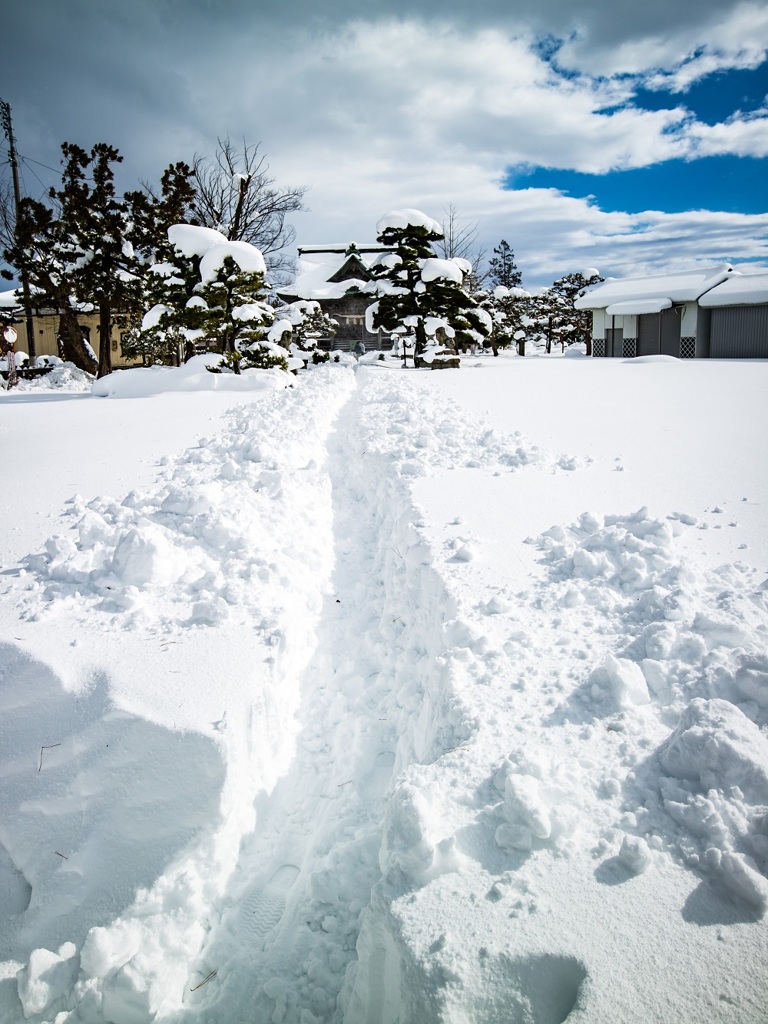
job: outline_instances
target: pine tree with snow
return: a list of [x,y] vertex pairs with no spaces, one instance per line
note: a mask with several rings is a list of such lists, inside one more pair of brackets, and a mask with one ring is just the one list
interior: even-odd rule
[[369,311],[373,328],[396,332],[403,336],[405,361],[408,338],[412,339],[414,366],[419,365],[429,347],[465,348],[466,344],[486,337],[491,329],[490,318],[467,293],[463,287],[465,276],[472,270],[468,261],[459,258],[443,259],[436,257],[432,245],[443,237],[442,226],[418,210],[406,209],[387,213],[377,224],[378,241],[392,250],[376,258],[371,268],[372,277],[371,288],[379,298]]
[[529,293],[518,287],[508,288],[498,284],[494,289],[484,294],[481,300],[481,305],[488,313],[492,319],[493,327],[490,338],[491,344],[495,349],[508,347],[517,343],[518,350],[524,352],[524,345],[520,345],[520,341],[525,339],[527,333],[526,328],[534,301]]
[[522,274],[518,269],[514,259],[514,252],[507,242],[503,238],[494,250],[495,256],[489,262],[489,276],[491,283],[495,286],[499,286],[509,289],[522,287]]
[[574,305],[576,299],[585,293],[586,289],[590,286],[604,280],[597,270],[590,269],[583,272],[572,272],[560,278],[538,298],[536,314],[546,339],[546,351],[550,353],[552,343],[559,343],[564,351],[565,346],[578,342],[591,340],[591,330],[592,320],[590,311],[576,309]]
[[123,160],[116,148],[104,143],[97,143],[88,153],[76,144],[63,143],[64,165],[61,190],[51,190],[51,197],[60,207],[60,225],[64,240],[64,257],[70,265],[73,290],[81,302],[93,302],[98,309],[100,338],[98,377],[111,373],[111,328],[116,311],[126,311],[136,304],[140,293],[133,250],[128,239],[128,220],[125,200],[117,196],[114,183],[114,165]]
[[158,280],[156,296],[162,298],[143,316],[142,331],[177,332],[187,340],[204,342],[208,349],[221,352],[223,357],[218,369],[238,373],[247,368],[289,367],[285,351],[268,339],[268,330],[274,318],[274,311],[268,300],[265,278],[266,267],[260,251],[254,246],[242,241],[230,241],[215,230],[188,224],[175,224],[168,229],[168,237],[173,250],[172,258],[153,267]]

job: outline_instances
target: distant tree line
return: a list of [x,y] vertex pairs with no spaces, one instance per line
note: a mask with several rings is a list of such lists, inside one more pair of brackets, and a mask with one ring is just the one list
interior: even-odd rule
[[[283,283],[292,266],[286,250],[295,237],[286,217],[302,209],[306,188],[277,186],[258,144],[238,147],[228,138],[219,139],[213,157],[195,156],[191,164],[181,161],[168,166],[157,182],[118,195],[114,171],[123,159],[116,148],[99,142],[89,150],[64,142],[60,186],[50,188],[43,201],[25,197],[18,206],[0,196],[0,246],[6,263],[29,282],[37,308],[54,308],[59,316],[58,336],[63,358],[100,377],[111,372],[111,329],[116,318],[123,329],[123,353],[146,362],[177,363],[200,346],[222,353],[221,368],[239,372],[246,367],[286,366],[291,345],[304,361],[321,359],[318,340],[332,338],[336,325],[315,302],[277,308],[266,282]],[[391,250],[373,265],[371,324],[390,333],[404,355],[426,361],[428,349],[454,355],[482,346],[494,351],[513,345],[524,353],[526,341],[552,346],[590,340],[590,315],[575,309],[573,300],[600,277],[596,273],[565,275],[539,294],[525,292],[512,248],[502,239],[486,265],[476,225],[464,223],[451,203],[441,224],[415,210],[397,211],[379,221],[379,241]],[[97,357],[78,321],[84,309],[98,313],[100,343]]]

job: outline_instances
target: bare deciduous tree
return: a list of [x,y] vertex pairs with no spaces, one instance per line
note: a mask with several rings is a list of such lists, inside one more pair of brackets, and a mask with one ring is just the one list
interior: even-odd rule
[[286,221],[286,216],[304,209],[303,200],[307,187],[278,187],[270,174],[265,155],[260,152],[260,143],[251,146],[244,141],[241,149],[236,147],[229,138],[217,139],[218,146],[213,159],[196,154],[193,163],[196,193],[192,208],[194,218],[199,224],[219,230],[229,239],[249,242],[260,249],[273,278],[290,269],[293,260],[284,251],[295,239],[295,231]]
[[463,222],[454,204],[450,203],[444,209],[444,218],[442,224],[444,235],[443,239],[435,243],[435,248],[440,256],[447,259],[458,257],[469,261],[473,268],[468,285],[470,292],[479,288],[488,275],[488,270],[483,268],[486,251],[477,241],[478,233],[478,222]]

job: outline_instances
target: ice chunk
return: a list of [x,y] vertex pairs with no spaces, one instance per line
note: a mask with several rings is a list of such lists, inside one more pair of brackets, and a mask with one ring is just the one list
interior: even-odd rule
[[623,839],[619,854],[619,858],[626,868],[634,874],[639,874],[645,871],[650,865],[652,861],[651,852],[645,840],[641,837],[626,835]]
[[629,708],[633,706],[648,704],[650,700],[646,679],[639,665],[627,659],[617,658],[609,652],[604,661],[603,667],[607,675],[611,690],[617,705],[621,708]]
[[20,970],[17,975],[18,996],[22,1004],[25,1019],[43,1013],[50,1004],[68,992],[74,983],[77,972],[76,948],[74,943],[68,942],[62,945],[56,953],[44,948],[34,949],[30,955],[28,965]]
[[536,837],[542,839],[548,838],[551,833],[551,823],[547,807],[540,794],[538,780],[531,775],[509,774],[505,782],[505,814],[511,826],[524,826]]
[[675,778],[695,781],[705,789],[715,788],[739,787],[744,794],[759,802],[768,802],[768,743],[758,727],[746,717],[739,708],[725,700],[697,698],[693,700],[683,712],[676,728],[659,750],[659,758],[664,771]]

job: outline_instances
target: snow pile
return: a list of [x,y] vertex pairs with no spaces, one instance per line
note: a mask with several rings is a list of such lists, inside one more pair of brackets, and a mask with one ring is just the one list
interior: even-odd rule
[[[710,874],[713,882],[734,891],[762,914],[768,906],[768,831],[765,824],[768,799],[768,743],[757,724],[768,723],[768,592],[761,587],[762,575],[738,563],[715,571],[698,572],[676,552],[674,536],[686,529],[680,517],[658,522],[643,509],[630,516],[597,517],[587,513],[570,529],[555,527],[539,540],[551,575],[546,588],[546,604],[577,610],[584,622],[596,614],[613,637],[614,648],[590,674],[576,700],[599,717],[611,716],[626,736],[636,713],[651,702],[660,727],[679,716],[674,731],[639,771],[633,813],[646,840],[665,835],[665,844],[690,865]],[[648,734],[648,722],[641,722],[642,737]]]
[[[95,380],[92,376],[69,362],[64,362],[53,357],[46,357],[51,361],[52,367],[50,371],[31,380],[19,378],[13,392],[37,392],[56,391],[76,393],[89,392]],[[40,358],[36,363],[40,364]]]
[[92,394],[100,397],[123,398],[143,397],[171,392],[213,391],[254,392],[280,390],[290,386],[296,380],[279,369],[266,370],[246,369],[240,375],[212,373],[206,367],[217,367],[221,361],[221,355],[216,353],[206,353],[192,358],[180,367],[159,366],[137,367],[127,370],[116,371],[95,381],[90,388]]
[[[263,599],[258,586],[271,578],[270,564],[281,550],[280,562],[290,557],[293,540],[282,505],[291,486],[291,469],[304,468],[309,452],[294,433],[297,444],[289,449],[297,464],[286,463],[281,454],[285,441],[281,424],[287,406],[279,395],[268,391],[262,403],[259,434],[252,432],[249,407],[233,409],[226,433],[201,438],[197,449],[168,469],[162,487],[149,493],[131,492],[120,501],[98,498],[87,501],[76,495],[69,504],[70,532],[50,539],[43,554],[31,556],[27,567],[36,580],[25,602],[32,616],[41,614],[60,601],[80,600],[88,613],[92,608],[127,619],[130,626],[216,624],[234,615],[240,622],[257,611]],[[295,391],[289,404],[307,405],[303,425],[322,422],[329,402],[338,401],[328,380],[316,374],[306,388]],[[294,483],[304,486],[307,474],[299,474]],[[294,528],[303,531],[296,520]]]

